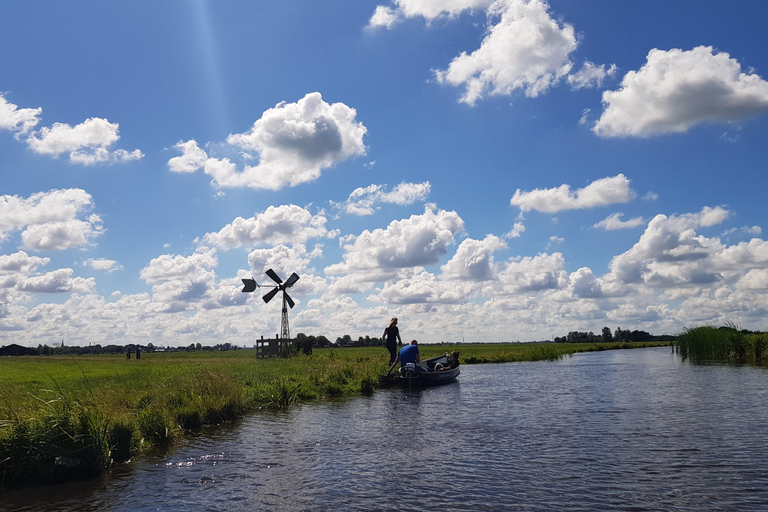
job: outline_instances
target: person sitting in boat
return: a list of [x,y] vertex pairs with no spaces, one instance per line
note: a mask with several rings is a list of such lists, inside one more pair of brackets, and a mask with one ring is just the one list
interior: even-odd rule
[[446,369],[453,369],[458,367],[459,365],[459,358],[460,352],[458,351],[453,351],[448,357],[448,365]]
[[[416,363],[420,362],[420,356],[418,348],[417,340],[414,339],[400,350],[398,355],[390,367],[386,375],[388,376],[398,362],[400,362],[401,368],[410,363]],[[417,370],[423,371],[424,369],[417,365]]]
[[453,369],[459,367],[459,351],[454,351],[449,354],[446,354],[447,360],[445,364],[441,363],[437,363],[435,366],[435,371],[441,371]]

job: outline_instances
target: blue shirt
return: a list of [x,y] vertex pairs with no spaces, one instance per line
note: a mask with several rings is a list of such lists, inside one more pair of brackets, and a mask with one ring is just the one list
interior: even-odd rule
[[399,354],[400,362],[401,366],[404,366],[408,363],[416,363],[416,359],[419,354],[418,346],[414,345],[406,345],[400,350]]

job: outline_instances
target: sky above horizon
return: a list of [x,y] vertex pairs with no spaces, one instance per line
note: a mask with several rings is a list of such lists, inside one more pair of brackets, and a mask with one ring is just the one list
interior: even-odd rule
[[269,267],[284,279],[294,271],[301,277],[289,292],[297,305],[290,313],[291,334],[379,336],[391,317],[397,316],[403,340],[483,342],[550,340],[576,330],[600,332],[604,326],[663,334],[705,324],[764,330],[768,306],[768,244],[765,240],[768,134],[768,3],[699,1],[416,0],[311,2],[181,1],[139,2],[12,2],[0,7],[0,345],[150,343],[169,346],[226,343],[245,345],[280,332],[280,302],[241,292],[243,277],[268,286]]

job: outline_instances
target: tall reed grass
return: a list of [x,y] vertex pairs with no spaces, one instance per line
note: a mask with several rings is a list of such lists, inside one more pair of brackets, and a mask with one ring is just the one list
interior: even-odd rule
[[109,421],[100,409],[70,395],[63,394],[50,399],[39,398],[43,405],[38,415],[31,417],[22,417],[13,414],[0,422],[3,434],[0,438],[0,486],[6,487],[55,482],[98,475],[111,463],[111,444],[115,439]]
[[717,361],[726,361],[764,363],[768,357],[768,335],[764,333],[751,333],[739,330],[736,326],[730,324],[721,327],[707,326],[701,326],[687,329],[679,335],[676,344],[676,351],[684,360],[689,359],[694,362]]

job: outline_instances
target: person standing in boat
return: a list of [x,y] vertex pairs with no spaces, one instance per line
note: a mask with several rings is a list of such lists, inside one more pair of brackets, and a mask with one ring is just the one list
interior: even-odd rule
[[[420,362],[420,355],[417,343],[417,340],[414,339],[407,345],[402,348],[395,360],[391,365],[386,375],[389,375],[397,363],[400,362],[401,368],[410,363],[416,363]],[[422,371],[422,367],[417,367],[417,370]]]
[[397,357],[397,349],[398,341],[401,346],[402,345],[402,341],[400,337],[399,330],[397,326],[398,321],[396,317],[391,319],[388,327],[384,330],[383,338],[385,341],[385,346],[390,354],[390,359],[389,364],[393,365]]

